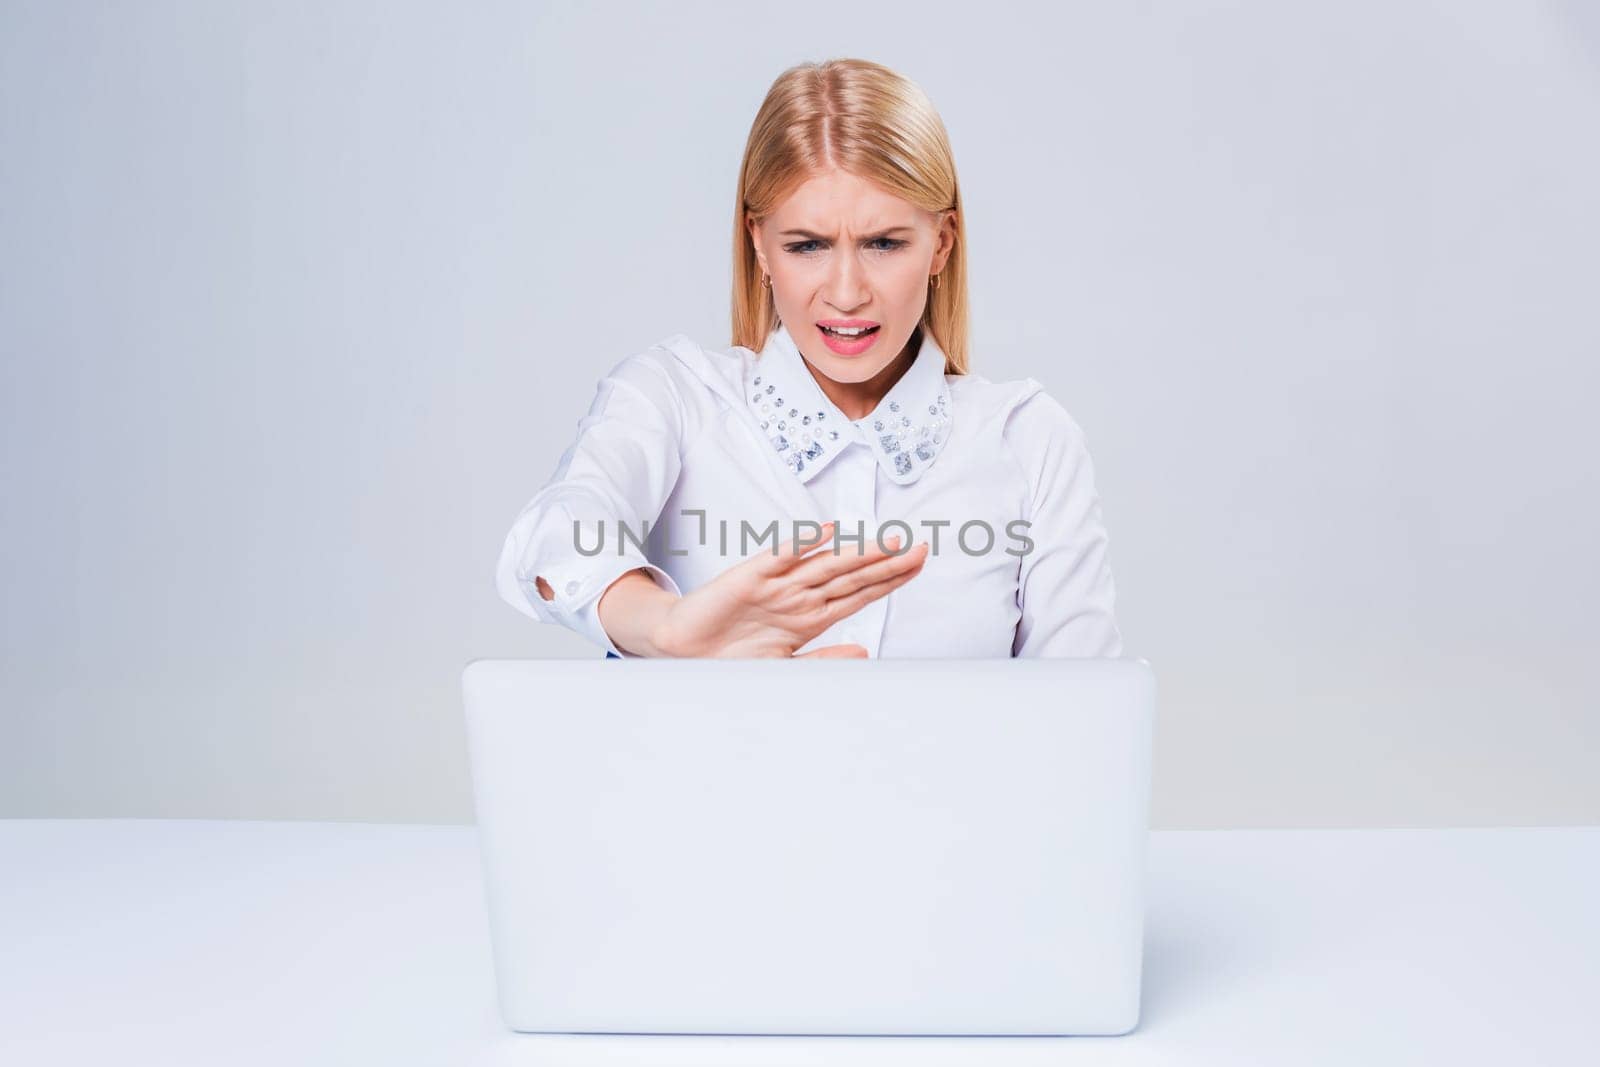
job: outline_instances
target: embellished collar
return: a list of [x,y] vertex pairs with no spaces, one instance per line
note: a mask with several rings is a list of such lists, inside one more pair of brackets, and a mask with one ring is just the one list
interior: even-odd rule
[[779,323],[746,373],[745,394],[747,405],[777,452],[802,482],[808,482],[851,444],[858,441],[871,451],[888,477],[898,484],[914,483],[935,460],[950,436],[950,393],[945,374],[946,355],[925,328],[920,328],[921,339],[916,358],[869,415],[857,420],[847,419],[821,389],[785,325]]

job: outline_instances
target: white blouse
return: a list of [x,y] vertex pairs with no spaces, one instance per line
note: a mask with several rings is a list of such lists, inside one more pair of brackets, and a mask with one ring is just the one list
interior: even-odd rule
[[[779,325],[758,354],[744,347],[708,350],[680,333],[623,359],[599,382],[597,395],[551,478],[517,515],[499,558],[495,583],[502,598],[531,618],[572,628],[606,650],[632,659],[608,638],[597,615],[598,598],[621,574],[644,567],[661,586],[682,596],[741,561],[799,535],[815,542],[821,524],[836,519],[840,538],[902,538],[902,547],[931,542],[921,574],[819,634],[799,650],[857,642],[873,657],[1121,657],[1107,538],[1084,433],[1069,413],[1032,378],[998,384],[976,374],[946,375],[946,355],[925,329],[915,361],[869,416],[848,420],[819,387],[786,327]],[[555,595],[547,602],[536,587],[542,575]],[[852,553],[859,541],[843,540],[839,550]]]

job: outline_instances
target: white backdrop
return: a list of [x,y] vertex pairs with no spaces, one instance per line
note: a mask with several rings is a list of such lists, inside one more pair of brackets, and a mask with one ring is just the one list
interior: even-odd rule
[[4,369],[4,605],[0,815],[471,820],[458,676],[471,657],[597,655],[576,635],[535,624],[496,599],[491,572],[510,520],[553,470],[604,369],[676,331],[725,346],[734,176],[750,120],[772,78],[792,62],[846,55],[876,59],[913,76],[940,106],[960,164],[974,266],[974,369],[992,378],[1038,377],[1084,426],[1097,467],[1128,653],[1151,659],[1162,685],[1153,816],[1157,828],[1600,823],[1597,579],[1596,357],[1600,355],[1600,18],[1578,3],[1312,3],[982,4],[659,5],[623,15],[610,5],[19,3],[0,2],[0,348]]

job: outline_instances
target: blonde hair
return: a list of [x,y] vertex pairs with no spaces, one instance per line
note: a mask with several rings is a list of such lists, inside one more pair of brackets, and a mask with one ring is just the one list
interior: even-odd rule
[[832,166],[871,182],[929,212],[954,209],[955,243],[929,297],[919,328],[929,332],[947,356],[946,373],[967,373],[969,316],[965,257],[966,237],[955,164],[944,125],[928,97],[913,81],[884,66],[866,60],[845,58],[797,65],[783,72],[772,84],[752,124],[739,174],[735,216],[732,309],[732,344],[760,352],[778,320],[770,291],[761,282],[762,274],[745,220],[761,221],[809,177]]

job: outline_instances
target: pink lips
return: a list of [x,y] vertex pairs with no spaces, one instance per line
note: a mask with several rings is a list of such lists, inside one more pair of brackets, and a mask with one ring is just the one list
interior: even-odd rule
[[[831,319],[820,321],[817,325],[819,334],[829,349],[839,355],[854,356],[866,351],[875,343],[881,331],[881,325],[870,320],[858,319]],[[829,332],[825,327],[859,328],[876,328],[856,338],[847,338]]]

